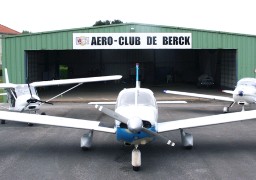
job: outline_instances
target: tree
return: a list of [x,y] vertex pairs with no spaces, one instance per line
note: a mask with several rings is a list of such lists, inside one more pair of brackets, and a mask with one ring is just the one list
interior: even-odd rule
[[112,24],[122,24],[124,23],[120,20],[115,20],[110,23]]
[[106,25],[117,24],[121,24],[124,23],[120,20],[115,20],[110,22],[109,20],[101,21],[100,19],[98,22],[97,20],[93,26],[101,26]]
[[31,34],[31,32],[29,31],[24,30],[23,29],[22,34]]

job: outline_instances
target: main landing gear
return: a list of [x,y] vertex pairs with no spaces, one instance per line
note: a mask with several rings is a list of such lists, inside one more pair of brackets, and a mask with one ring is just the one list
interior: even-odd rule
[[190,134],[183,131],[185,130],[181,129],[180,128],[181,140],[182,144],[185,148],[186,149],[192,149],[193,147],[193,136]]
[[223,110],[224,113],[228,113],[230,108],[234,105],[235,102],[232,102],[228,107],[224,107]]
[[90,130],[89,132],[85,134],[81,137],[80,146],[82,150],[86,150],[90,149],[92,145],[93,131],[94,130]]

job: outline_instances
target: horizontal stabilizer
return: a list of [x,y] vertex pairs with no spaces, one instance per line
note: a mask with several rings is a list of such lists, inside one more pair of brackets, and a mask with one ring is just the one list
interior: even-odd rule
[[[157,104],[184,104],[188,102],[185,101],[157,101]],[[95,104],[102,105],[114,105],[117,103],[115,102],[90,102],[87,104],[92,105],[97,105]]]
[[117,103],[115,102],[90,102],[87,104],[92,105],[98,105],[96,104],[101,105],[114,105]]
[[157,104],[185,104],[188,102],[184,101],[157,101]]
[[222,90],[222,92],[230,94],[233,94],[235,92],[231,90]]

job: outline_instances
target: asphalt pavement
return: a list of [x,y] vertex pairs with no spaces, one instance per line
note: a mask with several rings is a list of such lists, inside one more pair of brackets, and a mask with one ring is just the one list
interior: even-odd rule
[[[140,172],[133,172],[131,165],[131,152],[133,147],[123,145],[116,140],[115,134],[110,134],[98,132],[94,132],[93,143],[92,149],[87,151],[80,150],[80,138],[87,131],[77,129],[54,127],[43,125],[35,125],[30,127],[23,123],[9,122],[0,126],[0,179],[8,180],[19,179],[25,180],[44,179],[67,180],[74,179],[78,180],[82,179],[90,180],[98,179],[160,179],[210,179],[221,179],[225,180],[234,179],[255,179],[256,174],[255,170],[256,164],[256,142],[255,135],[256,123],[253,119],[245,122],[240,122],[196,128],[185,130],[194,136],[194,148],[191,150],[185,150],[181,145],[180,135],[179,131],[172,131],[161,134],[176,142],[176,146],[170,147],[157,140],[144,146],[139,147],[142,154],[142,166]],[[159,105],[159,122],[195,117],[211,115],[222,113],[222,107],[228,103],[217,101],[204,101],[198,100],[183,104]],[[54,106],[48,105],[42,106],[41,112],[44,111],[49,115],[114,122],[113,120],[99,112],[93,107],[84,102],[78,102],[74,103],[66,102],[55,103]],[[231,111],[240,111],[242,107],[236,106]],[[255,109],[254,106],[245,110]],[[114,106],[108,105],[108,107],[114,109]]]

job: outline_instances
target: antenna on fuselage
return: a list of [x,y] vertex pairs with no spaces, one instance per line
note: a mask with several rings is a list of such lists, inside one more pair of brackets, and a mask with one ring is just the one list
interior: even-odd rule
[[136,88],[140,88],[139,74],[139,63],[136,63]]

